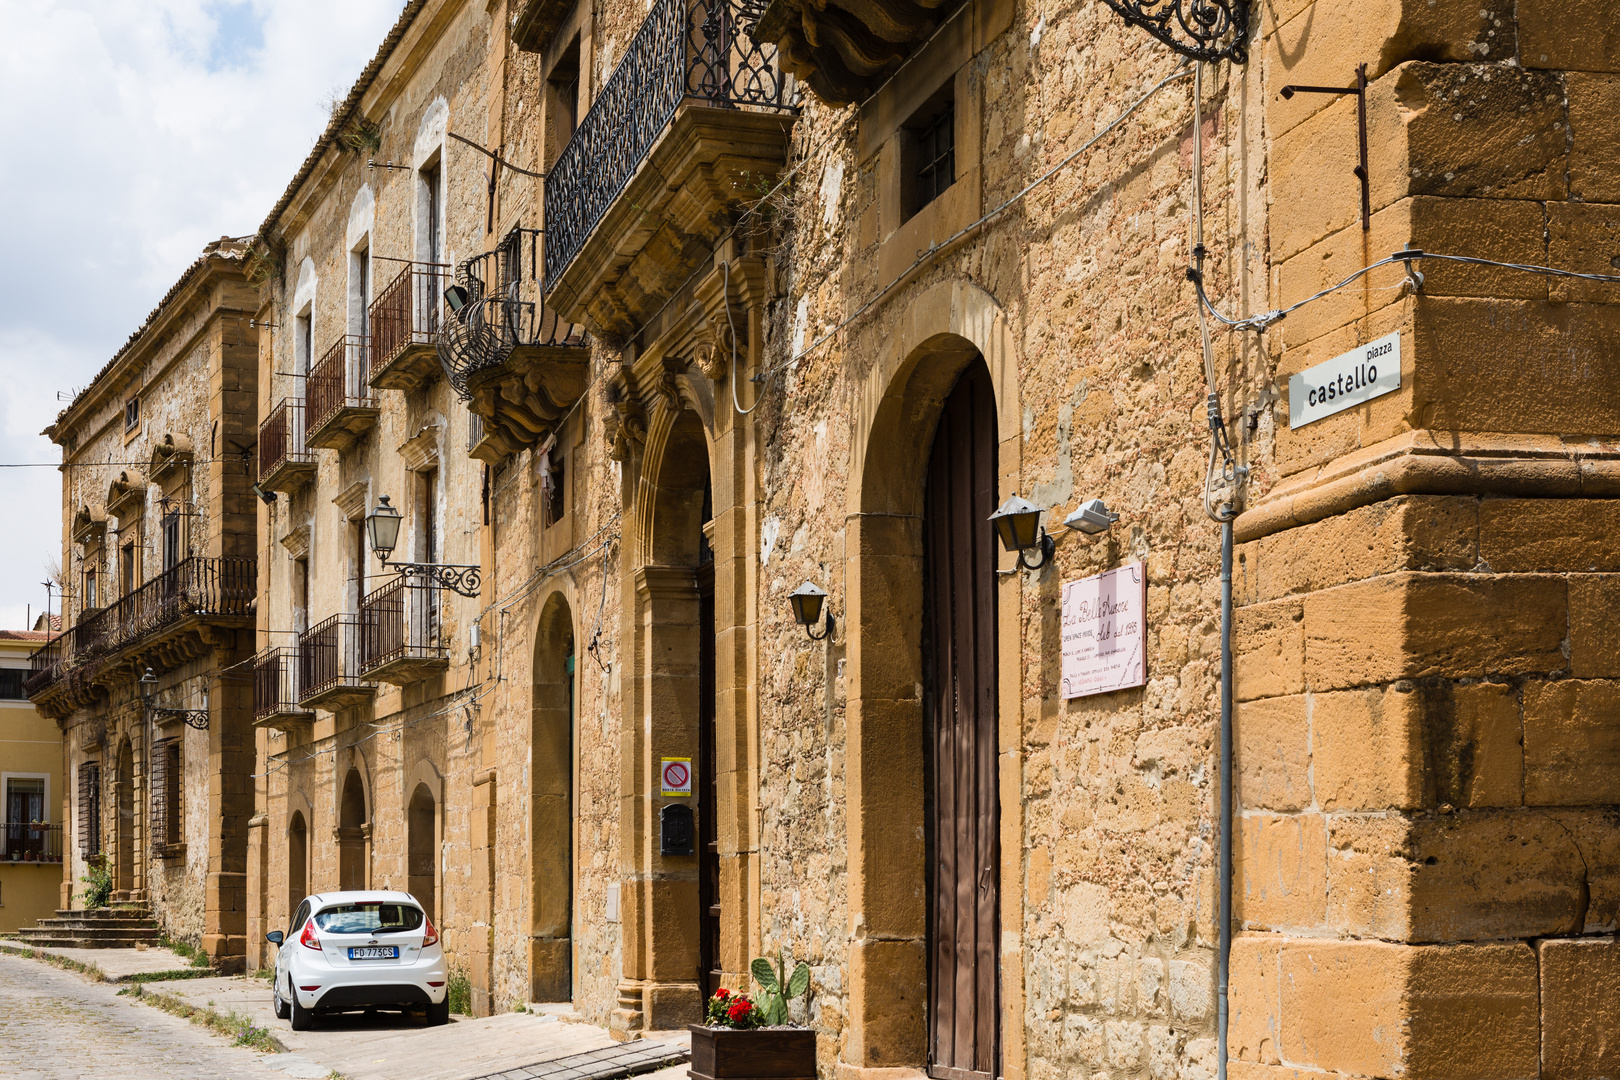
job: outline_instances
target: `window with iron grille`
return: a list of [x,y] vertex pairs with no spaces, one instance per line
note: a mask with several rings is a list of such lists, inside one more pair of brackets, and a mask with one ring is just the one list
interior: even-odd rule
[[955,183],[954,103],[951,94],[955,80],[947,80],[946,84],[903,125],[901,142],[902,202],[903,217],[909,219]]
[[154,745],[151,775],[152,810],[152,835],[155,848],[160,855],[181,843],[181,810],[180,799],[182,783],[181,750],[179,739],[171,738],[159,741]]
[[87,858],[101,852],[101,814],[100,768],[99,762],[84,762],[79,765],[77,777],[78,785],[78,837],[81,856]]
[[28,673],[27,669],[16,669],[6,668],[0,670],[0,700],[26,700],[27,696],[23,689],[23,682]]

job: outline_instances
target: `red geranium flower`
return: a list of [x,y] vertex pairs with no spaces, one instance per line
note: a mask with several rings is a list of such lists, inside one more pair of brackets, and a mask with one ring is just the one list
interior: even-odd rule
[[722,999],[728,998],[730,994],[729,990],[722,988],[716,990],[714,997]]
[[741,1001],[736,1001],[728,1008],[728,1015],[733,1022],[739,1022],[745,1020],[751,1011],[751,1007],[747,1002]]

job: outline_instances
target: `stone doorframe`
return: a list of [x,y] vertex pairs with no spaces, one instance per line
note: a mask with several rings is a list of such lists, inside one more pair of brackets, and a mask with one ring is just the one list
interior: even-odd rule
[[[656,786],[663,756],[698,758],[697,541],[703,530],[699,461],[707,466],[712,498],[709,541],[714,555],[716,666],[714,719],[722,930],[718,951],[724,979],[741,985],[748,960],[759,949],[757,831],[758,748],[756,700],[753,685],[757,568],[752,559],[757,497],[751,466],[753,431],[734,414],[725,386],[710,379],[699,365],[651,351],[637,359],[630,380],[652,404],[644,445],[626,455],[622,493],[625,515],[621,597],[626,644],[621,655],[621,826],[623,975],[609,1027],[616,1033],[673,1028],[700,1019],[698,858],[659,855],[659,814],[666,803]],[[757,311],[750,309],[751,342],[759,341]]]
[[[579,744],[577,718],[579,695],[579,630],[575,618],[573,590],[567,582],[560,582],[540,596],[533,634],[529,765],[530,911],[527,925],[530,1000],[544,1002],[573,1001],[578,951],[572,933],[578,896]],[[576,660],[574,673],[566,672],[564,647],[571,639]]]
[[[847,512],[845,581],[848,601],[847,781],[850,1026],[837,1069],[841,1080],[920,1075],[927,1063],[927,923],[921,634],[924,478],[941,407],[960,373],[975,356],[982,354],[995,389],[999,450],[998,502],[1020,487],[1022,441],[1018,354],[1012,329],[994,297],[966,281],[946,280],[894,305],[895,319],[873,325],[849,352],[877,356],[855,383]],[[1008,1078],[1023,1074],[1023,907],[1021,573],[998,580],[1000,761],[1002,1070]]]

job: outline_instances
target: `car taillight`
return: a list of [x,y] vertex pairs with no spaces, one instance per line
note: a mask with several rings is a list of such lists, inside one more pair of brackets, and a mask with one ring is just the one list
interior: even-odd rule
[[425,916],[425,932],[422,947],[424,948],[439,944],[439,936],[430,918]]
[[319,939],[314,930],[313,919],[306,922],[298,942],[305,947],[319,952],[322,947]]

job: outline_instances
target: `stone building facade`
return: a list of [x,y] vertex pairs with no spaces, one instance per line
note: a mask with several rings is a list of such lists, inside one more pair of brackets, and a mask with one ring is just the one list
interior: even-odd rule
[[[840,1078],[1440,1076],[1602,1076],[1616,1061],[1581,999],[1618,978],[1610,734],[1612,415],[1606,390],[1620,286],[1500,264],[1609,274],[1619,204],[1612,123],[1620,50],[1592,10],[1529,1],[1498,13],[1457,2],[1264,5],[1252,10],[1246,61],[1192,67],[1104,6],[973,0],[956,4],[412,2],[262,231],[260,406],[261,565],[251,952],[303,891],[362,882],[425,891],[480,1011],[557,1000],[626,1037],[691,1021],[715,985],[746,986],[749,960],[788,952],[811,963],[821,1075]],[[349,614],[356,641],[386,617],[361,610],[384,581],[360,526],[385,493],[406,513],[398,560],[480,565],[475,599],[442,591],[408,665],[356,655],[334,694],[307,674],[348,647],[311,634],[324,619]],[[1065,583],[1139,565],[1142,685],[1074,698],[1062,688]],[[1400,378],[1386,392],[1310,420],[1293,377],[1397,334]],[[1236,824],[1222,821],[1222,524],[1233,515],[1231,638]],[[1053,551],[1034,571],[994,544],[988,514],[1016,493],[1043,512]],[[1222,834],[1235,844],[1227,1062],[1220,1059]],[[1121,519],[1095,536],[1059,524],[1086,499],[1103,498]],[[828,619],[797,625],[788,597],[805,581],[825,590]],[[314,407],[319,356],[345,364],[339,404]],[[1239,482],[1211,472],[1212,404]],[[1426,253],[1314,296],[1410,245]]]
[[168,936],[200,946],[223,970],[240,969],[245,954],[246,842],[252,802],[251,690],[238,665],[252,654],[256,530],[251,465],[257,375],[256,292],[242,274],[248,244],[225,238],[205,248],[139,329],[45,432],[63,451],[63,632],[34,654],[25,688],[39,712],[62,730],[66,789],[60,907],[79,906],[90,859],[103,856],[113,876],[113,900],[145,901]]

